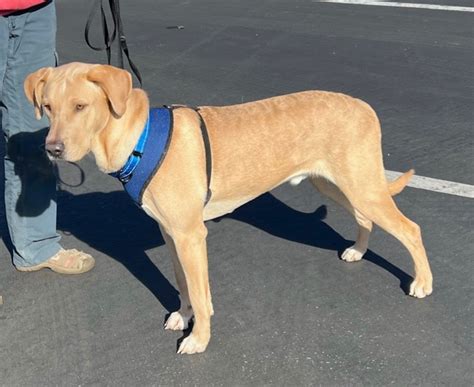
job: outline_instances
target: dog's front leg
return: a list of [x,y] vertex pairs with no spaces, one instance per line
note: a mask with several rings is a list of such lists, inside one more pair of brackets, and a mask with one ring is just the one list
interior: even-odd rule
[[161,233],[172,256],[172,260],[176,279],[180,295],[180,309],[171,313],[165,323],[164,328],[168,330],[183,330],[188,328],[189,322],[193,316],[193,312],[189,297],[189,295],[184,272],[178,257],[173,239],[168,235],[162,226],[160,226]]
[[208,272],[208,267],[206,243],[207,230],[203,222],[201,222],[185,231],[170,232],[175,246],[178,259],[183,271],[188,291],[190,301],[195,318],[195,323],[191,334],[183,340],[177,352],[183,354],[185,353],[190,354],[203,352],[206,348],[210,339],[210,318],[212,311],[211,301],[209,295]]

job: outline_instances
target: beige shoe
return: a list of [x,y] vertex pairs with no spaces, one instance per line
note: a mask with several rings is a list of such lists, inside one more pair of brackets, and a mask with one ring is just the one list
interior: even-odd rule
[[79,274],[84,273],[92,269],[95,264],[94,258],[90,255],[75,249],[66,250],[62,249],[54,256],[48,260],[38,265],[26,267],[16,266],[17,271],[28,272],[37,271],[47,267],[57,273],[66,274]]

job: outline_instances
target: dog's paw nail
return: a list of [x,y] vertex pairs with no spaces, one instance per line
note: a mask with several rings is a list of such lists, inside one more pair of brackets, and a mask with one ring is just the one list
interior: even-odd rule
[[419,280],[415,279],[410,286],[410,288],[409,295],[412,296],[416,298],[423,298],[431,294],[432,292],[432,286],[430,285],[426,285],[427,281]]
[[164,326],[165,331],[166,330],[184,330],[188,328],[190,318],[183,317],[180,312],[176,311],[176,312],[171,313]]
[[347,262],[353,262],[360,261],[364,254],[365,253],[358,250],[353,246],[348,248],[347,248],[342,255],[341,259]]
[[182,342],[179,348],[177,353],[180,354],[189,354],[200,353],[204,352],[207,346],[209,340],[203,341],[205,342],[199,341],[192,333],[191,335],[185,338]]

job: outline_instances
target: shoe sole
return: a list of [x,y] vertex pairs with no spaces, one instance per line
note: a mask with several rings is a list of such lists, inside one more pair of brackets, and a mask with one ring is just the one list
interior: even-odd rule
[[81,274],[91,270],[95,265],[94,263],[90,265],[85,264],[84,267],[79,270],[75,269],[69,269],[55,266],[47,264],[41,264],[29,267],[16,267],[16,271],[17,270],[21,272],[33,272],[41,270],[46,268],[51,270],[57,273],[64,274],[72,275],[77,274]]

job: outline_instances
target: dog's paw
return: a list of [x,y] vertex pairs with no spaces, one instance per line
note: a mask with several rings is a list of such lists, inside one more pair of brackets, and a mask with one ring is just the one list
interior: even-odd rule
[[184,330],[188,328],[190,319],[193,317],[191,316],[183,316],[179,311],[175,311],[169,316],[164,325],[164,329],[167,330]]
[[343,261],[350,262],[355,262],[361,260],[361,259],[365,253],[365,251],[363,252],[357,249],[355,245],[350,247],[345,250],[341,257]]
[[188,354],[201,353],[205,351],[209,342],[209,339],[205,340],[201,340],[196,337],[197,336],[192,333],[182,341],[180,345],[177,353],[180,354]]
[[414,297],[417,298],[423,298],[430,295],[431,294],[433,290],[432,285],[432,280],[415,279],[411,284],[410,287],[409,295]]

